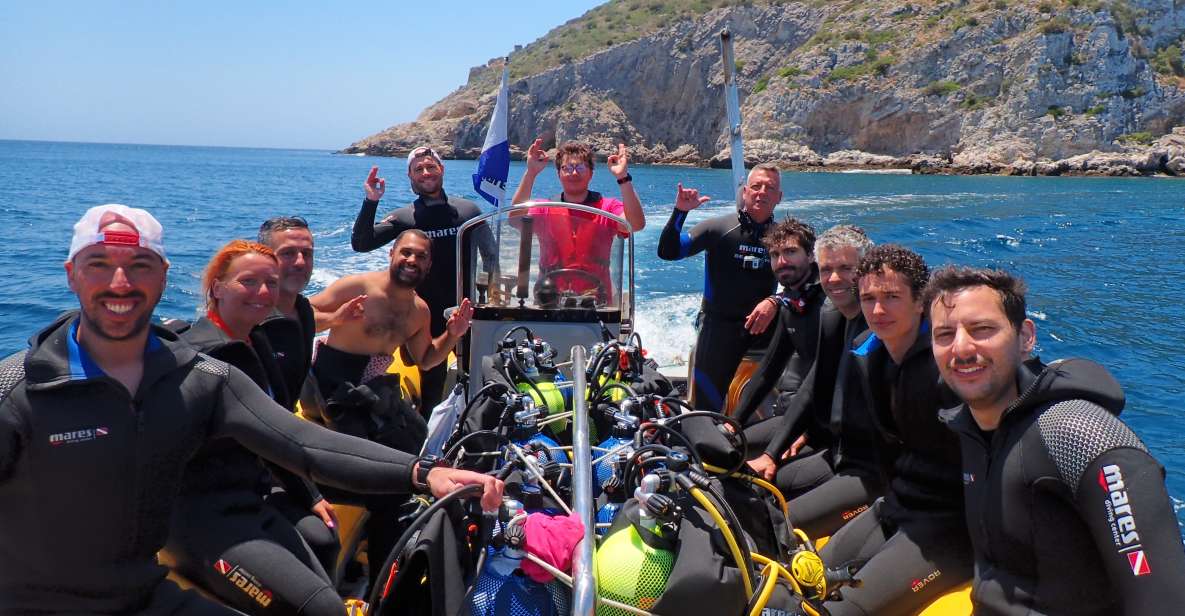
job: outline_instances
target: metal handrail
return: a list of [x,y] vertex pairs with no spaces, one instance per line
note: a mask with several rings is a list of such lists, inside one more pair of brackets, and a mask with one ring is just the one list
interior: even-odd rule
[[584,525],[584,539],[578,546],[573,565],[572,614],[576,616],[593,616],[596,604],[596,586],[593,568],[594,522],[592,491],[592,481],[593,475],[587,402],[581,392],[586,391],[586,377],[585,373],[586,351],[583,346],[578,345],[571,348],[572,370],[574,384],[573,409],[573,510]]

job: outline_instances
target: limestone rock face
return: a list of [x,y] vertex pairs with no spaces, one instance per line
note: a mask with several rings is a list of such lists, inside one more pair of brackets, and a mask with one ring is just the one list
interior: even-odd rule
[[[910,168],[919,173],[1098,174],[1182,174],[1185,152],[1185,122],[1185,73],[1174,68],[1172,50],[1185,49],[1185,3],[1168,0],[1114,0],[1102,3],[949,0],[941,1],[870,0],[862,2],[794,2],[715,9],[697,18],[674,21],[645,37],[613,46],[511,83],[509,138],[517,155],[538,136],[549,149],[570,138],[588,142],[604,157],[626,142],[636,162],[730,165],[718,36],[726,28],[734,35],[747,165],[769,161],[791,168]],[[401,156],[423,142],[439,147],[445,156],[469,158],[478,156],[496,94],[467,84],[424,111],[415,122],[395,126],[353,144],[343,151]],[[471,84],[485,71],[501,71],[501,60],[471,70]]]

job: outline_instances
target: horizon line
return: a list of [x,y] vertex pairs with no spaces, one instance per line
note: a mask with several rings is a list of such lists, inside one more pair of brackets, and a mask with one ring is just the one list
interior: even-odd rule
[[0,142],[19,142],[65,144],[78,145],[109,145],[132,146],[159,147],[217,148],[230,149],[296,150],[301,151],[318,151],[336,154],[343,150],[339,149],[306,147],[257,146],[239,145],[219,145],[197,144],[128,142],[112,141],[97,141],[46,139],[16,138],[0,137]]

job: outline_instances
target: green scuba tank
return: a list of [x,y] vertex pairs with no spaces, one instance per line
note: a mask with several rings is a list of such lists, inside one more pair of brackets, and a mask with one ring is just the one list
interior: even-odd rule
[[[594,564],[598,595],[645,610],[651,609],[665,591],[670,574],[676,559],[673,540],[676,531],[660,521],[652,509],[670,511],[672,501],[664,495],[656,494],[659,482],[657,476],[649,475],[643,478],[642,485],[634,491],[638,506],[632,509],[630,523],[622,526],[605,538],[595,554]],[[595,611],[598,616],[629,616],[627,612],[600,603]]]
[[[566,381],[554,366],[555,352],[548,343],[539,339],[534,339],[504,351],[504,361],[516,368],[510,374],[516,390],[531,397],[537,406],[544,409],[550,414],[563,412],[567,406],[564,391],[561,387]],[[552,427],[554,432],[561,432],[567,424],[567,420],[555,422]]]

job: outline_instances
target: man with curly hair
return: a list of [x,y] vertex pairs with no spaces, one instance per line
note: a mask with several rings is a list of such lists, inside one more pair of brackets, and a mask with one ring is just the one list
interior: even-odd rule
[[844,412],[871,424],[879,436],[876,449],[882,471],[888,480],[885,497],[847,523],[820,552],[825,562],[832,567],[853,561],[867,561],[859,573],[863,586],[844,589],[842,601],[828,602],[826,607],[834,616],[913,614],[949,590],[972,579],[972,554],[964,518],[958,439],[939,421],[938,412],[958,400],[941,382],[931,349],[923,292],[928,280],[928,269],[922,256],[899,245],[889,244],[872,248],[861,261],[857,274],[858,297],[870,330],[854,341],[852,369],[865,403],[845,406]]

